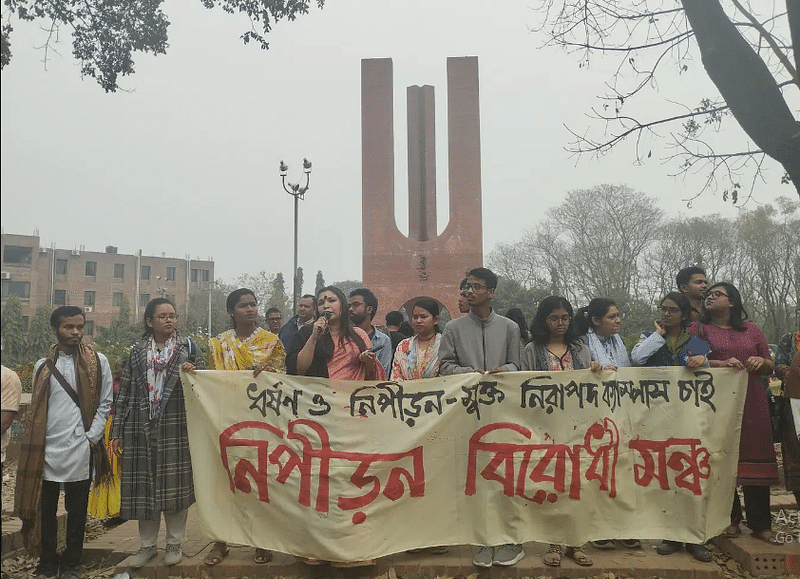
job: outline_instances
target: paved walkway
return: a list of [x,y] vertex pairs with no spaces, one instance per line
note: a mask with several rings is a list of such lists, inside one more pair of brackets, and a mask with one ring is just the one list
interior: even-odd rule
[[[163,566],[164,525],[159,540],[160,554],[141,570],[133,571],[127,567],[125,558],[139,548],[138,527],[135,522],[127,522],[86,545],[85,554],[87,558],[108,558],[108,563],[117,564],[117,572],[129,571],[131,578],[164,579],[168,577],[184,577],[224,579],[235,577],[257,577],[274,578],[293,577],[314,579],[329,578],[381,577],[385,579],[432,579],[436,577],[458,577],[475,579],[553,576],[575,578],[613,573],[617,576],[676,579],[717,579],[725,576],[716,563],[700,563],[683,551],[670,556],[660,556],[653,550],[657,541],[644,541],[642,549],[619,549],[612,551],[600,551],[587,544],[586,550],[595,561],[594,567],[584,568],[565,558],[558,570],[541,564],[541,556],[548,547],[542,543],[525,544],[526,557],[515,566],[508,568],[477,569],[471,562],[474,548],[466,546],[452,547],[448,554],[440,555],[402,553],[379,559],[375,566],[352,569],[340,569],[327,566],[309,566],[297,561],[292,555],[276,554],[273,562],[258,566],[252,561],[253,549],[249,547],[233,547],[223,562],[214,568],[204,565],[202,559],[210,549],[210,541],[201,535],[194,508],[189,511],[184,562],[171,568]],[[731,556],[753,575],[784,575],[788,573],[800,574],[800,547],[796,542],[780,547],[772,547],[752,538],[746,528],[736,540],[715,540],[716,545]]]
[[[453,577],[481,579],[554,576],[574,578],[593,576],[625,576],[646,578],[717,579],[729,575],[716,563],[699,563],[682,550],[670,556],[659,556],[654,549],[657,541],[643,541],[643,549],[600,551],[587,544],[585,549],[594,560],[594,567],[584,568],[565,558],[559,570],[544,566],[540,559],[548,546],[538,543],[525,544],[526,557],[512,568],[477,569],[471,562],[475,548],[467,546],[452,547],[447,554],[441,555],[403,553],[379,559],[375,566],[353,569],[339,569],[328,566],[312,567],[297,561],[293,556],[276,553],[273,562],[259,566],[252,561],[253,549],[249,547],[232,547],[228,557],[215,568],[203,564],[203,558],[210,549],[210,542],[201,533],[194,507],[189,512],[183,562],[171,568],[163,566],[164,531],[162,526],[159,544],[162,548],[157,558],[139,571],[130,571],[125,559],[139,548],[138,525],[131,521],[110,530],[85,546],[84,561],[105,559],[106,564],[117,565],[117,572],[128,571],[132,579],[166,579],[170,577],[183,577],[225,579],[234,577],[297,578],[306,579],[372,577],[384,579],[432,579],[438,577]],[[729,555],[753,576],[800,575],[800,545],[796,540],[781,547],[774,547],[752,538],[748,530],[744,529],[738,539],[714,539],[716,550]],[[18,518],[3,522],[3,555],[21,546]],[[773,511],[796,508],[793,497],[787,494],[771,496]]]

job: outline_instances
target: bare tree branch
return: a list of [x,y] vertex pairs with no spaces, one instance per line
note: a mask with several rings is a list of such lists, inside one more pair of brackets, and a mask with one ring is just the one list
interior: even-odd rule
[[774,38],[764,27],[750,12],[746,10],[738,0],[730,0],[737,8],[750,22],[753,27],[758,31],[761,36],[770,46],[780,61],[789,73],[792,78],[798,83],[797,71],[792,65],[787,56],[778,46]]

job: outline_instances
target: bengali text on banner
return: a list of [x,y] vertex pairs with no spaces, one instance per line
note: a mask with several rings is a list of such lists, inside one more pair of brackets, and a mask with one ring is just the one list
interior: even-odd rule
[[262,547],[306,557],[338,561],[362,560],[425,546],[462,544],[491,545],[535,541],[579,545],[588,540],[616,538],[671,539],[700,544],[729,525],[747,373],[733,369],[622,368],[617,371],[528,372],[460,375],[405,382],[348,382],[264,373],[255,378],[246,371],[199,371],[182,373],[199,518],[206,534],[213,539]]

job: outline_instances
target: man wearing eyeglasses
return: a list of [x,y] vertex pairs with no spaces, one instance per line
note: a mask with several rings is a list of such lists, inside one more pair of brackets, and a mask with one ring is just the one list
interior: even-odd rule
[[678,289],[690,302],[692,308],[690,317],[690,321],[699,321],[701,315],[703,310],[703,302],[708,283],[707,282],[705,270],[696,266],[690,266],[680,270],[676,276],[676,284]]
[[[443,332],[439,353],[441,362],[440,373],[446,375],[477,372],[484,373],[515,372],[520,368],[520,333],[518,325],[511,320],[495,313],[490,304],[497,286],[497,277],[490,269],[476,268],[471,270],[461,288],[466,294],[470,308],[469,313],[448,323]],[[514,543],[494,546],[481,546],[473,558],[473,563],[478,567],[512,566],[524,557],[522,546]]]
[[378,301],[375,295],[368,288],[359,288],[349,293],[349,316],[354,326],[358,326],[367,333],[373,345],[373,350],[388,376],[391,370],[393,352],[390,337],[374,327],[372,321],[377,312]]
[[267,329],[271,332],[277,335],[279,334],[281,329],[282,323],[282,316],[280,310],[276,307],[271,307],[266,311],[267,321]]

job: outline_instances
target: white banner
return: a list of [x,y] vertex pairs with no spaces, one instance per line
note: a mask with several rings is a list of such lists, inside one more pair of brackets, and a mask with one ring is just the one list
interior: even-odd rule
[[208,537],[324,560],[347,561],[374,558],[419,547],[460,544],[490,545],[536,541],[579,545],[588,540],[621,538],[670,539],[701,544],[729,525],[747,373],[733,369],[625,368],[618,371],[524,372],[489,375],[471,374],[405,382],[347,382],[263,373],[255,380],[249,371],[201,371],[182,373],[199,517]]

